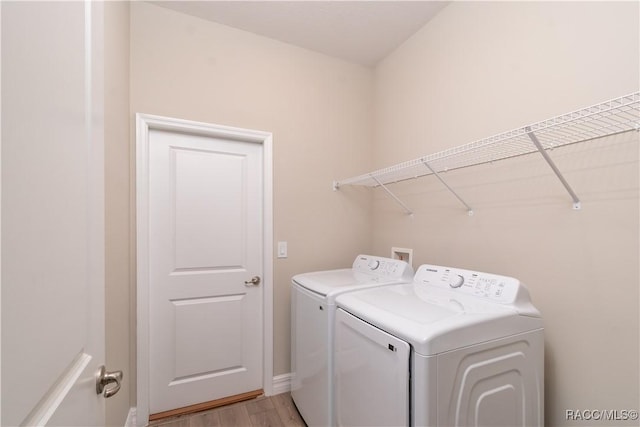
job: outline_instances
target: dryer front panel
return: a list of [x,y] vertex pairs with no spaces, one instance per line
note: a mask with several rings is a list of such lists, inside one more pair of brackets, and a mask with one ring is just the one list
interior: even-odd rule
[[328,308],[325,299],[295,284],[292,288],[292,302],[291,354],[292,374],[291,395],[298,409],[308,426],[330,426],[330,401],[328,353],[327,346],[329,334]]
[[543,330],[537,330],[437,355],[438,425],[457,426],[483,426],[534,427],[543,425],[543,347]]
[[335,346],[335,369],[334,373],[335,395],[334,406],[337,426],[409,426],[409,390],[410,348],[409,344],[363,321],[339,308],[336,315]]

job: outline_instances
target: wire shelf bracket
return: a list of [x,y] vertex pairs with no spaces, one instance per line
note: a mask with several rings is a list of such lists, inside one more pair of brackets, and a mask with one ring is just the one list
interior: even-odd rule
[[389,196],[397,203],[403,208],[408,215],[413,216],[413,212],[407,207],[405,203],[404,203],[391,191],[381,182],[374,176],[372,176],[372,179],[376,181],[381,188],[386,191]]
[[633,131],[640,132],[640,91],[617,98],[486,138],[354,177],[333,182],[333,189],[337,190],[343,185],[353,185],[383,188],[410,216],[412,212],[387,186],[391,184],[434,174],[440,181],[469,211],[469,215],[473,215],[473,210],[444,180],[441,176],[443,172],[494,162],[538,152],[542,155],[573,200],[573,209],[578,211],[581,207],[580,200],[550,157],[547,151],[554,148]]
[[471,207],[457,194],[457,192],[452,189],[436,170],[431,167],[427,161],[423,161],[424,164],[439,181],[459,200],[467,209],[469,217],[473,215],[473,211]]
[[527,133],[528,136],[536,147],[539,152],[547,163],[551,168],[557,177],[565,188],[571,197],[573,201],[573,210],[581,210],[581,203],[578,197],[555,164],[534,133],[532,132],[530,127],[526,127]]

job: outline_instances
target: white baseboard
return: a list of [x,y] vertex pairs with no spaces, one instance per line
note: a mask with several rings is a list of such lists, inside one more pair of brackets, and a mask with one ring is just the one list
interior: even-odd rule
[[136,427],[137,424],[136,409],[135,407],[131,407],[129,412],[124,427]]
[[291,382],[292,374],[288,373],[273,377],[273,386],[272,390],[274,395],[289,392],[291,389]]

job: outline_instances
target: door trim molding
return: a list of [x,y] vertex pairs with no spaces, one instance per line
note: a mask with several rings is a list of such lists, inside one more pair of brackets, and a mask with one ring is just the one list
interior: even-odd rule
[[147,425],[149,416],[149,232],[148,228],[149,206],[149,131],[153,129],[185,132],[189,134],[208,136],[261,144],[263,152],[263,278],[263,388],[266,395],[273,394],[273,235],[272,144],[272,133],[265,132],[140,113],[136,113],[136,221],[137,267],[136,302],[137,316],[137,388],[136,421],[138,426]]

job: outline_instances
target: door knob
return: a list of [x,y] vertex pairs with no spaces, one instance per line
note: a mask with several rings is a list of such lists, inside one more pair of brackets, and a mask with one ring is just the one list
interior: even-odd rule
[[247,281],[244,281],[245,285],[249,285],[256,286],[261,282],[261,278],[258,276],[254,276],[254,277]]
[[[107,372],[104,365],[100,367],[99,372],[96,377],[96,390],[97,394],[103,394],[104,398],[108,398],[114,395],[119,391],[121,387],[121,383],[123,376],[123,372],[121,371]],[[115,383],[115,385],[111,387],[106,386],[113,383]]]

